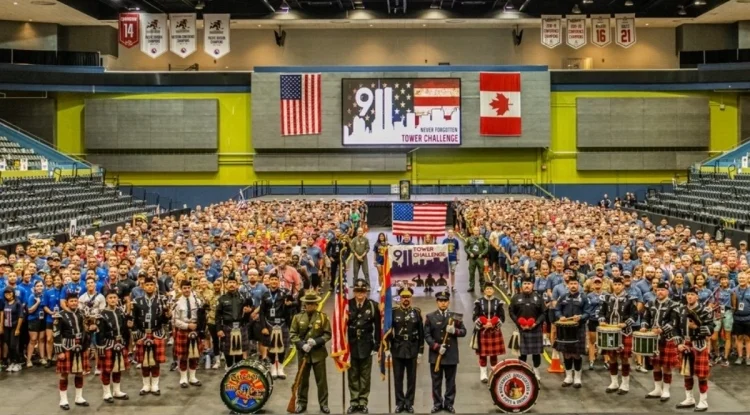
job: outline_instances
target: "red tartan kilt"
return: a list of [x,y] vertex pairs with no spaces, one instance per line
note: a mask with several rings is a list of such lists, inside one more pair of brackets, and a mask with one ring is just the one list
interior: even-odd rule
[[479,334],[478,343],[479,341],[479,347],[477,351],[477,356],[498,356],[506,354],[506,348],[502,333],[500,330],[490,329],[492,330],[482,330]]
[[[179,330],[179,329],[175,331],[174,338],[174,354],[179,358],[187,358],[189,351],[189,331],[185,330]],[[197,342],[198,352],[202,354],[203,348],[203,343],[198,337]]]
[[[152,335],[147,335],[146,338],[150,338],[154,343],[154,356],[156,363],[165,363],[167,359],[166,358],[166,341],[163,339],[157,338]],[[136,349],[135,358],[137,362],[142,364],[144,360],[145,350],[145,345],[136,343]]]
[[[104,349],[102,353],[99,354],[98,369],[103,372],[107,373],[112,371],[114,364],[116,353],[113,347],[112,349]],[[123,348],[124,353],[123,358],[124,365],[125,367],[121,370],[123,371],[127,370],[130,366],[129,360],[127,354],[127,348]]]
[[[692,348],[691,351],[694,357],[693,375],[701,379],[707,379],[709,375],[710,368],[709,363],[709,353],[708,346],[701,351]],[[680,359],[682,360],[686,354],[680,352]]]
[[632,336],[622,336],[622,340],[623,346],[622,350],[617,351],[615,350],[607,350],[604,354],[609,357],[614,359],[615,358],[620,357],[624,360],[630,359],[631,355],[632,357],[633,340]]
[[[72,369],[73,359],[72,360],[74,353],[71,351],[64,351],[65,359],[60,359],[58,358],[56,366],[56,373],[60,374],[62,373],[66,374],[70,374]],[[84,373],[90,371],[90,365],[89,356],[88,352],[84,350],[81,355],[82,355],[81,361],[83,370]]]
[[672,340],[664,342],[666,343],[659,342],[659,355],[651,357],[652,364],[655,366],[659,366],[666,370],[670,370],[674,368],[679,368],[679,358],[676,344]]

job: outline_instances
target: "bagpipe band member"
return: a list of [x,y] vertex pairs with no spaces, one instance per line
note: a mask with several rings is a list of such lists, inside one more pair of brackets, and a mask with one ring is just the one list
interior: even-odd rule
[[484,383],[488,382],[488,372],[487,361],[489,357],[491,367],[493,367],[498,363],[498,356],[503,356],[506,352],[505,343],[501,329],[502,325],[505,321],[505,313],[502,302],[498,299],[494,297],[494,287],[493,283],[489,281],[485,281],[483,285],[483,296],[474,301],[474,305],[472,319],[474,323],[474,328],[471,343],[472,347],[478,356],[480,369],[480,381]]
[[[543,295],[534,290],[535,280],[532,276],[523,277],[521,291],[513,296],[509,309],[509,314],[511,319],[515,324],[519,333],[518,337],[517,346],[510,349],[519,349],[519,359],[526,362],[528,354],[532,356],[534,372],[538,380],[540,377],[538,368],[541,364],[541,356],[543,352],[543,327],[546,320],[547,313],[545,307]],[[513,339],[510,344],[514,344]]]
[[[609,393],[618,392],[618,394],[625,394],[629,391],[630,369],[629,359],[632,355],[632,327],[638,319],[638,312],[637,299],[628,295],[625,289],[623,277],[615,277],[612,282],[613,294],[605,294],[600,306],[599,315],[599,323],[619,327],[622,331],[622,348],[618,350],[610,350],[604,351],[605,356],[609,356],[609,369],[611,381],[605,392]],[[618,382],[618,357],[622,366],[622,382]]]
[[265,353],[264,359],[270,359],[272,377],[286,378],[283,368],[283,363],[290,336],[288,320],[289,316],[296,307],[297,301],[289,291],[280,287],[279,277],[277,273],[271,273],[269,277],[268,291],[262,295],[261,300],[260,322],[263,348],[261,353]]
[[189,384],[193,386],[200,387],[201,383],[196,377],[196,372],[203,345],[199,337],[199,311],[202,305],[196,296],[193,294],[190,281],[185,280],[180,283],[180,288],[182,295],[177,301],[174,313],[175,339],[174,343],[175,353],[179,360],[180,382],[181,388],[187,388]]
[[70,410],[67,397],[68,376],[73,373],[75,385],[75,405],[86,407],[90,405],[83,397],[84,373],[89,371],[89,360],[84,352],[89,348],[90,332],[96,330],[96,325],[85,326],[83,313],[78,308],[78,294],[70,291],[66,296],[66,303],[67,309],[60,312],[54,323],[54,346],[57,362],[56,371],[59,375],[60,407],[64,410]]
[[244,351],[249,349],[249,339],[248,326],[250,315],[252,311],[252,297],[241,295],[238,290],[238,281],[235,279],[229,279],[225,282],[227,292],[219,298],[216,310],[216,324],[218,331],[217,336],[222,339],[223,351],[228,369],[241,360]]
[[672,369],[678,367],[678,360],[677,343],[679,332],[677,325],[680,319],[680,313],[681,305],[669,298],[669,284],[663,281],[656,283],[656,297],[646,305],[640,331],[650,330],[659,336],[658,343],[658,354],[649,358],[653,368],[654,390],[646,395],[646,399],[660,399],[663,403],[670,399],[670,387],[672,380]]
[[[708,378],[710,369],[709,360],[709,343],[712,332],[713,320],[712,311],[698,301],[698,293],[695,287],[689,287],[686,292],[686,304],[679,323],[679,327],[682,334],[681,338],[682,342],[677,346],[682,358],[682,368],[681,373],[684,377],[684,383],[686,395],[686,399],[676,406],[677,409],[695,408],[696,412],[708,411]],[[697,405],[693,395],[694,382],[694,377],[698,377],[699,391],[699,401]]]
[[105,309],[101,311],[100,316],[97,320],[97,342],[96,349],[99,356],[99,365],[103,390],[103,400],[108,403],[113,403],[114,399],[123,400],[129,399],[128,395],[121,390],[121,374],[129,368],[127,342],[130,337],[126,317],[123,310],[118,307],[119,299],[116,292],[112,291],[107,294],[106,300],[107,304]]
[[166,349],[168,333],[167,328],[170,320],[171,308],[168,297],[159,295],[157,291],[157,283],[154,277],[147,276],[144,280],[144,289],[145,295],[136,299],[133,303],[133,319],[127,324],[133,328],[136,347],[135,359],[141,366],[143,385],[139,395],[144,395],[150,393],[158,396],[161,392],[159,387],[160,373],[160,364],[166,363]]
[[586,354],[586,323],[591,315],[591,308],[587,297],[581,293],[579,283],[575,277],[567,281],[568,291],[569,292],[560,297],[555,310],[555,315],[558,320],[563,322],[570,321],[577,323],[577,341],[572,343],[562,342],[557,339],[555,343],[555,348],[563,355],[566,374],[562,386],[567,387],[572,385],[576,388],[582,387],[582,356]]

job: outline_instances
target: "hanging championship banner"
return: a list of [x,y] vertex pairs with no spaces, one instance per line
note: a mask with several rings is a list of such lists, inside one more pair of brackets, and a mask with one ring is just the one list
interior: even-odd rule
[[170,26],[169,36],[170,40],[170,51],[184,59],[196,51],[196,14],[169,14]]
[[570,48],[579,49],[587,44],[586,26],[586,22],[585,18],[571,18],[567,20],[566,39],[566,43]]
[[219,59],[230,52],[230,14],[204,14],[204,51],[215,59]]
[[560,16],[542,16],[541,25],[541,43],[548,48],[554,48],[558,46],[562,43],[562,20]]
[[141,24],[142,28],[141,35],[141,51],[152,58],[157,58],[167,51],[167,14],[141,14]]
[[125,47],[130,48],[138,44],[140,39],[140,18],[139,13],[121,13],[119,16],[119,43]]
[[449,289],[450,266],[448,248],[447,244],[439,245],[397,245],[388,247],[391,281],[391,288],[396,288],[394,296],[398,296],[401,288],[408,287],[414,289],[414,295],[421,296],[426,294],[440,292]]
[[609,15],[592,15],[591,20],[592,42],[595,45],[599,47],[605,47],[611,43],[611,23]]
[[633,15],[629,15],[627,16],[616,16],[616,36],[615,40],[617,45],[625,48],[629,48],[636,43],[636,34],[635,19]]

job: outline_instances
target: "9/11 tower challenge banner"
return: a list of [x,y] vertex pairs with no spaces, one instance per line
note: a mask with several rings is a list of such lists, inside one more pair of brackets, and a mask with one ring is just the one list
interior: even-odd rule
[[459,78],[359,78],[342,80],[342,145],[393,145],[416,146],[439,145],[461,145],[461,87]]
[[[390,268],[391,288],[412,287],[416,296],[443,291],[449,288],[450,267],[448,253],[448,245],[397,245],[388,247],[388,251]],[[397,289],[394,295],[399,295]]]

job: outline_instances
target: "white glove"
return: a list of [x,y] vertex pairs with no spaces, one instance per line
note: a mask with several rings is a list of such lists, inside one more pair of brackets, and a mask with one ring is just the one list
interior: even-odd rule
[[446,332],[449,334],[454,334],[455,332],[455,326],[452,324],[446,327]]
[[418,354],[417,359],[417,364],[420,364],[422,359],[422,354],[420,354],[422,353]]
[[314,347],[316,344],[315,340],[313,339],[308,339],[307,342],[308,345],[310,345],[310,347]]
[[441,345],[439,350],[439,354],[442,355],[444,355],[446,353],[447,349],[445,345]]
[[304,344],[302,347],[302,349],[305,353],[309,353],[312,348],[313,347],[308,344]]

